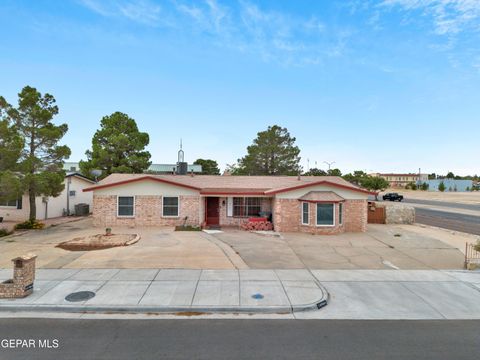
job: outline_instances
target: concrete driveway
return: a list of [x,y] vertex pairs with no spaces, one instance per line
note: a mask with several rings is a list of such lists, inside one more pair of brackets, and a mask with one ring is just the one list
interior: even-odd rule
[[115,268],[120,269],[135,268],[234,269],[297,269],[301,268],[324,269],[461,269],[463,265],[463,254],[458,249],[464,247],[465,242],[462,236],[449,234],[444,231],[403,225],[370,225],[367,233],[353,233],[331,236],[324,236],[294,233],[285,233],[278,237],[260,235],[239,230],[227,229],[222,233],[210,234],[202,232],[176,232],[171,228],[144,227],[140,228],[113,228],[113,233],[138,233],[141,237],[140,241],[133,245],[102,250],[73,252],[54,247],[59,243],[79,236],[99,234],[104,229],[92,227],[91,218],[60,225],[39,231],[30,231],[20,235],[0,238],[0,268],[11,268],[11,258],[31,252],[38,255],[38,268]]
[[203,232],[176,232],[171,228],[157,228],[153,227],[137,228],[113,228],[113,233],[138,233],[141,237],[139,242],[131,246],[92,251],[69,251],[54,247],[59,243],[76,237],[101,233],[104,229],[93,227],[91,218],[83,220],[60,225],[42,230],[24,232],[24,234],[0,238],[0,268],[11,268],[11,258],[31,252],[38,255],[37,264],[40,268],[159,268],[212,269],[231,269],[247,267],[240,257],[229,247]]
[[457,248],[437,239],[440,235],[441,230],[426,231],[416,226],[394,225],[376,225],[370,224],[367,233],[350,233],[332,236],[324,236],[294,233],[285,233],[278,237],[265,236],[233,229],[213,236],[229,245],[239,254],[249,267],[258,269],[281,268],[287,269],[298,268],[323,269],[462,269],[464,258],[462,252]]

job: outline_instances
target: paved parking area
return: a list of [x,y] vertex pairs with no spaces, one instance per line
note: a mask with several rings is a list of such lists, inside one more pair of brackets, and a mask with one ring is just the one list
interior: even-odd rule
[[462,269],[464,258],[462,252],[456,247],[438,239],[442,230],[428,232],[416,226],[394,225],[376,225],[370,224],[367,233],[348,233],[332,236],[322,236],[299,233],[282,233],[280,237],[267,236],[236,230],[231,230],[212,235],[233,248],[242,258],[249,267],[262,269],[275,268],[293,269],[298,268],[323,269]]
[[202,232],[176,232],[169,228],[144,227],[140,228],[113,228],[115,233],[139,233],[141,237],[139,242],[131,246],[92,251],[83,251],[73,252],[54,247],[59,243],[80,236],[96,234],[103,230],[92,226],[90,218],[75,222],[63,224],[40,231],[31,231],[19,236],[0,238],[0,268],[10,268],[11,259],[25,253],[33,252],[38,255],[37,264],[39,268],[104,269],[118,268],[129,269],[156,269],[160,268],[181,269],[389,269],[463,269],[463,255],[459,249],[464,248],[465,240],[461,235],[453,235],[443,230],[436,230],[407,225],[369,225],[367,233],[349,233],[332,236],[322,236],[298,233],[284,233],[279,237],[261,235],[233,229],[226,229],[222,233],[210,234]]
[[137,233],[141,236],[140,241],[130,246],[91,251],[68,251],[55,247],[58,243],[82,236],[91,235],[101,233],[105,229],[93,227],[91,218],[59,225],[42,230],[26,232],[20,235],[0,238],[0,268],[8,268],[12,266],[11,259],[30,252],[37,254],[37,267],[42,268],[90,268],[94,269],[111,268],[192,268],[224,269],[247,268],[244,262],[231,248],[202,232],[176,232],[171,228],[157,228],[153,227],[135,228],[113,228],[113,233]]

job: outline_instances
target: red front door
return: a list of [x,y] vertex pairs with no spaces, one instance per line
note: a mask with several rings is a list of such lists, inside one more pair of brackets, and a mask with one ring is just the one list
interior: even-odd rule
[[206,200],[206,221],[207,225],[219,225],[219,198],[217,197],[207,197]]

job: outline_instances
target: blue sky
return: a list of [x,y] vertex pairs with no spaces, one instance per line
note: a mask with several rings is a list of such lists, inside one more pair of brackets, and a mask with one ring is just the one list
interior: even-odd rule
[[480,172],[479,148],[480,100],[480,0],[415,0],[343,1],[271,0],[266,1],[222,0],[71,0],[0,0],[0,93],[12,103],[16,102],[16,94],[27,84],[54,95],[60,108],[56,122],[68,122],[70,130],[64,140],[72,149],[71,161],[82,159],[102,116],[121,110],[136,119],[140,129],[150,134],[150,150],[153,162],[175,162],[180,136],[189,163],[199,157],[216,159],[222,167],[244,155],[255,134],[273,123],[287,127],[301,148],[302,164],[326,168],[324,161],[334,161],[343,172],[358,169],[383,172],[397,171],[414,172],[420,167],[425,172],[472,174]]

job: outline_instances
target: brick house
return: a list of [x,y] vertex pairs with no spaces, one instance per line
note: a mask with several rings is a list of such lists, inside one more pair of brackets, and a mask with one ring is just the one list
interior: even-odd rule
[[282,232],[304,232],[318,234],[334,234],[346,232],[362,232],[366,230],[367,220],[367,200],[370,192],[351,184],[339,177],[253,176],[164,175],[128,174],[113,174],[83,191],[93,191],[93,216],[95,226],[171,226],[185,224],[199,226],[238,226],[248,218],[261,216],[270,218],[276,230]]

